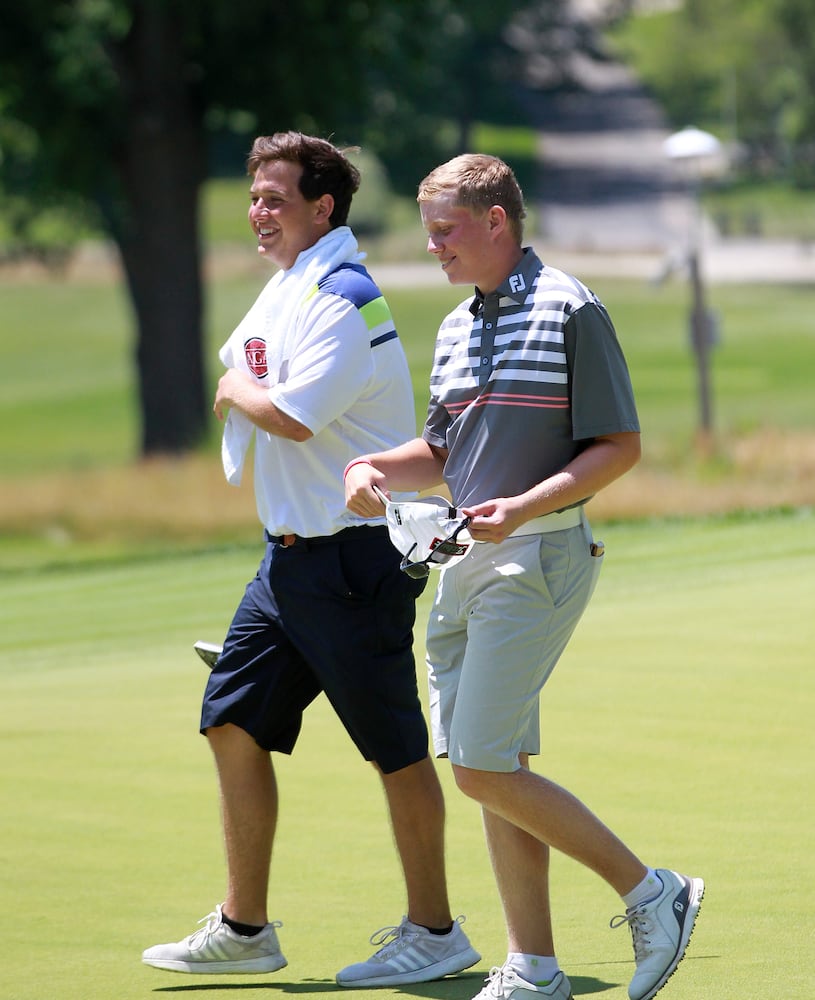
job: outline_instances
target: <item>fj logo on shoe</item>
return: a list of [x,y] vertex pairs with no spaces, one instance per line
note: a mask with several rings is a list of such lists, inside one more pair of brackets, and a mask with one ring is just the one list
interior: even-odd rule
[[673,905],[675,910],[681,914],[684,913],[685,907],[683,903],[679,900],[676,900]]

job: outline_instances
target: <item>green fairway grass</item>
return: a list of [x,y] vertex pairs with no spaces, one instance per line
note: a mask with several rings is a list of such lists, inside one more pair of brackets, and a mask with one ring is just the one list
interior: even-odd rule
[[3,476],[18,476],[49,467],[77,468],[131,460],[139,443],[130,324],[124,290],[114,283],[89,284],[54,281],[45,287],[23,283],[3,284],[0,290],[0,436],[4,461]]
[[[67,564],[58,569],[0,573],[0,703],[3,707],[0,839],[3,867],[1,996],[6,1000],[142,1000],[175,994],[224,998],[338,994],[332,978],[339,967],[369,955],[368,935],[403,915],[403,893],[379,784],[320,698],[308,711],[299,751],[278,761],[282,807],[270,905],[289,967],[266,977],[185,977],[152,970],[139,963],[143,947],[186,936],[223,896],[223,865],[214,774],[206,742],[197,734],[199,701],[207,671],[190,649],[196,638],[219,640],[260,555],[256,547],[235,547]],[[789,1000],[810,1000],[812,949],[814,690],[815,521],[809,512],[597,525],[608,551],[595,599],[544,694],[542,771],[576,791],[649,862],[705,876],[708,891],[687,959],[660,996],[668,1000],[742,1000],[768,988]],[[621,904],[609,887],[560,855],[553,863],[554,909],[559,956],[577,995],[624,1000],[633,965],[627,931],[607,928]],[[483,960],[471,974],[447,982],[356,994],[469,1000],[506,947],[476,807],[453,788],[446,764],[439,762],[448,802],[448,849],[451,898]],[[421,659],[430,594],[420,600],[416,650]]]

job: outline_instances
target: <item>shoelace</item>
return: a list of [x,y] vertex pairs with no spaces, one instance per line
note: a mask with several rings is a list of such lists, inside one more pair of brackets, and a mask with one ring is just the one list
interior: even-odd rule
[[630,929],[635,959],[638,963],[648,956],[650,952],[650,941],[648,936],[654,929],[653,919],[642,909],[634,908],[621,915],[617,915],[611,919],[609,926],[614,929],[627,924]]
[[373,958],[385,958],[408,946],[418,934],[410,932],[404,920],[398,926],[388,926],[378,929],[370,938],[370,943],[378,948]]
[[504,998],[503,984],[504,966],[501,967],[492,967],[486,980],[484,989],[482,991],[482,995],[491,998]]
[[[388,926],[378,929],[369,939],[370,943],[378,948],[372,959],[384,959],[402,950],[410,945],[420,936],[420,932],[411,930],[407,925],[407,918],[403,918],[402,922],[396,926]],[[463,923],[465,918],[462,914],[454,919],[454,925]]]
[[[198,921],[199,924],[206,924],[191,935],[189,939],[190,946],[196,945],[200,942],[205,943],[208,937],[216,932],[221,925],[225,923],[223,919],[222,909],[219,905],[217,909]],[[273,927],[276,929],[283,926],[281,921],[276,920],[271,922]]]
[[222,915],[219,908],[199,920],[198,924],[206,924],[191,935],[189,940],[190,946],[196,945],[200,942],[204,942],[212,934],[218,929],[223,922]]

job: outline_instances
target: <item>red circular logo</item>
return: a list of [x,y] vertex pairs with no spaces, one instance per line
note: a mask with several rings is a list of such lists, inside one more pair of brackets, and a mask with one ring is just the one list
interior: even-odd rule
[[260,338],[253,338],[245,342],[244,347],[246,360],[249,370],[258,378],[264,378],[268,373],[266,354],[266,341]]

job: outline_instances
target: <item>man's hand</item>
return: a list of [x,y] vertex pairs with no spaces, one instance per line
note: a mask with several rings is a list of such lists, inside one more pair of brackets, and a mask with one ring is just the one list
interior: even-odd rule
[[250,377],[234,368],[229,368],[221,377],[218,383],[213,408],[214,413],[219,420],[224,420],[228,409],[240,404],[240,399],[257,386]]
[[468,530],[476,541],[500,542],[526,522],[585,501],[631,468],[640,458],[640,435],[634,432],[622,432],[598,437],[561,470],[522,494],[513,497],[493,499],[461,510],[472,519]]
[[384,486],[385,476],[368,463],[360,463],[354,465],[349,469],[345,479],[345,491],[346,505],[348,509],[359,516],[369,518],[381,516],[384,509],[382,501],[375,491],[373,487],[377,486],[381,493],[389,498],[390,494]]
[[461,508],[461,512],[471,518],[468,530],[474,541],[500,543],[532,516],[519,501],[518,497],[511,498],[497,498],[469,507]]

